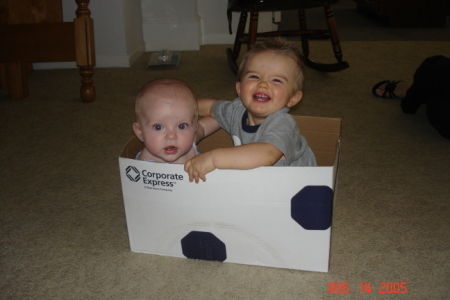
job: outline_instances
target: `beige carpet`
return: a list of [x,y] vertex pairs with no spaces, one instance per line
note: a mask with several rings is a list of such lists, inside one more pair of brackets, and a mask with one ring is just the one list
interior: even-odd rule
[[[450,42],[375,41],[371,42],[345,41],[342,45],[345,58],[352,66],[345,71],[325,74],[307,68],[305,97],[293,113],[313,116],[338,117],[343,119],[341,156],[333,226],[330,272],[320,273],[171,258],[130,252],[119,177],[118,156],[125,142],[132,136],[133,104],[136,91],[148,80],[158,77],[177,77],[190,83],[199,96],[231,99],[235,96],[234,77],[228,68],[225,55],[225,45],[203,46],[201,51],[182,52],[180,67],[168,70],[149,70],[144,67],[150,55],[143,57],[131,68],[96,69],[94,78],[97,91],[96,102],[89,104],[81,103],[79,97],[79,76],[76,70],[39,70],[30,75],[30,98],[10,101],[5,90],[0,91],[0,137],[2,148],[0,152],[0,299],[325,299],[339,297],[343,299],[449,299],[450,257],[449,229],[450,219],[450,141],[444,139],[428,124],[423,107],[415,116],[401,113],[398,100],[386,100],[373,97],[370,91],[373,84],[384,79],[411,79],[414,70],[425,57],[437,54],[450,55]],[[387,295],[379,293],[380,282],[407,282],[408,294]],[[328,42],[314,42],[312,52],[317,59],[332,61]],[[351,289],[347,295],[328,294],[327,287],[329,282],[348,282]],[[363,296],[359,291],[359,282],[371,282],[373,291]]]

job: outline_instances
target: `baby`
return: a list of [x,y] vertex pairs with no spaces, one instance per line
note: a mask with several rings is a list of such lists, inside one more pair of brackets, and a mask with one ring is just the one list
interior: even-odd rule
[[300,53],[295,44],[279,37],[253,46],[243,59],[240,65],[236,87],[239,97],[233,101],[219,101],[212,99],[199,99],[199,106],[200,116],[213,116],[218,122],[232,137],[236,147],[215,149],[192,158],[185,163],[185,170],[189,175],[190,181],[206,180],[205,175],[215,169],[250,169],[262,166],[316,166],[316,159],[306,140],[300,134],[295,120],[288,113],[289,109],[298,103],[303,97],[303,65]]
[[137,95],[135,109],[136,117],[136,121],[133,125],[133,129],[136,135],[144,144],[144,149],[136,155],[136,159],[158,162],[164,162],[182,164],[191,158],[198,154],[196,145],[200,140],[214,132],[220,128],[217,122],[211,117],[205,117],[198,120],[198,108],[196,99],[192,90],[187,84],[179,80],[173,79],[156,79],[143,86]]

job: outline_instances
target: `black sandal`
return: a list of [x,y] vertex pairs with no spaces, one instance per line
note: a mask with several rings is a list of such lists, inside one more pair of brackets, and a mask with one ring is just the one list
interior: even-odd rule
[[[372,94],[377,97],[391,99],[396,98],[400,98],[394,94],[394,91],[398,83],[402,82],[404,81],[395,81],[385,80],[376,84],[372,89]],[[381,96],[376,93],[376,91],[382,84],[386,84],[384,92]]]

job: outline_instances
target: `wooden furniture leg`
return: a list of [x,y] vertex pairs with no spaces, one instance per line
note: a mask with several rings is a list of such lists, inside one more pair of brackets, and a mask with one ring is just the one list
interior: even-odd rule
[[80,96],[84,102],[92,102],[95,98],[95,90],[92,79],[94,72],[95,56],[93,22],[88,8],[89,0],[75,0],[77,4],[76,17],[73,22],[62,22],[61,0],[13,0],[0,0],[0,15],[0,84],[9,90],[10,97],[14,99],[20,99],[28,96],[28,80],[27,75],[32,71],[31,62],[75,61],[80,70],[81,80]]
[[251,12],[250,19],[249,27],[248,40],[247,47],[248,51],[256,42],[257,34],[258,23],[259,13],[257,5],[253,5]]
[[233,47],[233,51],[231,48],[227,48],[226,50],[228,62],[230,68],[234,74],[237,74],[238,70],[238,66],[237,66],[236,62],[239,56],[239,54],[241,50],[242,40],[244,35],[246,22],[247,22],[247,11],[242,11],[239,22],[238,27],[235,38],[235,42]]
[[0,63],[0,88],[2,89],[6,89],[7,87],[7,81],[6,68],[6,64],[2,63]]
[[[301,36],[303,56],[305,61],[305,65],[322,72],[335,72],[343,70],[349,67],[348,63],[342,60],[342,52],[334,18],[333,12],[329,3],[325,2],[324,5],[324,11],[328,29],[327,31],[319,30],[307,30],[306,19],[304,9],[299,9],[299,17]],[[325,33],[326,38],[330,37],[335,58],[337,59],[337,63],[319,63],[314,61],[309,58],[309,37],[313,35],[320,36]]]
[[309,55],[309,49],[308,30],[306,20],[305,12],[303,8],[302,8],[298,10],[298,14],[300,30],[302,32],[301,37],[301,42],[303,55],[305,59],[308,59]]
[[92,78],[94,73],[93,68],[96,64],[95,59],[94,37],[93,30],[93,20],[90,16],[90,11],[88,8],[89,0],[76,0],[78,7],[76,11],[77,18],[74,19],[75,38],[76,56],[76,62],[80,69],[81,80],[82,84],[80,92],[81,97],[84,102],[93,102],[95,99],[95,89]]
[[[300,36],[302,49],[305,65],[317,70],[325,72],[334,72],[343,70],[349,67],[348,63],[342,60],[342,52],[337,32],[334,16],[330,4],[339,1],[283,1],[261,0],[229,0],[227,15],[231,27],[231,12],[241,11],[240,20],[233,50],[229,48],[226,50],[229,66],[235,75],[238,71],[237,61],[241,48],[241,44],[247,42],[247,50],[251,48],[259,37],[292,36]],[[298,10],[300,30],[271,31],[258,33],[257,30],[259,11],[293,10],[294,9]],[[324,39],[331,39],[333,50],[337,63],[319,63],[310,59],[309,39]],[[324,6],[325,16],[328,29],[308,29],[306,24],[305,9]],[[248,12],[250,12],[250,22],[248,35],[244,33],[245,26]]]
[[21,99],[29,96],[28,83],[28,78],[29,68],[26,63],[22,62],[9,62],[5,63],[6,69],[6,80],[7,86],[9,90],[9,94],[12,99]]
[[329,4],[325,2],[324,9],[325,15],[328,28],[330,35],[332,46],[335,56],[339,63],[343,62],[342,61],[342,52],[338,35],[336,27],[336,25],[333,12]]

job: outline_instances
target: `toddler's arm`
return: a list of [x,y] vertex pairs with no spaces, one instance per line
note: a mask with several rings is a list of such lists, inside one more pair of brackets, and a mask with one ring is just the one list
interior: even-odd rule
[[251,143],[249,144],[226,148],[219,148],[203,153],[192,158],[185,163],[184,169],[189,175],[189,180],[198,183],[200,179],[206,181],[205,175],[215,169],[251,169],[262,166],[271,166],[277,162],[284,154],[275,146],[269,143]]
[[220,129],[220,127],[218,123],[213,117],[207,116],[199,119],[198,124],[199,125],[195,136],[195,142],[196,144],[202,140],[204,138],[210,135],[219,129]]
[[212,111],[214,105],[218,100],[210,98],[201,98],[197,100],[198,102],[199,112],[199,116],[203,117],[206,116],[213,116]]

